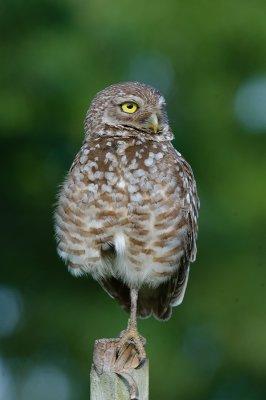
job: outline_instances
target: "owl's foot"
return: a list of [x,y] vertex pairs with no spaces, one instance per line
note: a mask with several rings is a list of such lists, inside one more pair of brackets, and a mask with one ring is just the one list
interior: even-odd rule
[[117,349],[118,357],[121,356],[125,349],[127,344],[133,344],[137,352],[137,355],[139,359],[139,365],[143,364],[145,362],[146,358],[145,346],[146,342],[145,338],[140,335],[135,327],[131,327],[129,326],[126,330],[122,331],[120,335],[120,340],[118,344]]

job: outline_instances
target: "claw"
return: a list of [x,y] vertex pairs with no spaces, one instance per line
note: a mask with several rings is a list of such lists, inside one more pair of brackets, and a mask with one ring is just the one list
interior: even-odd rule
[[145,346],[146,342],[146,341],[143,337],[139,335],[138,331],[134,328],[129,328],[126,330],[121,332],[120,336],[120,340],[117,347],[117,356],[118,358],[123,354],[126,343],[133,344],[137,352],[137,355],[139,359],[139,366],[144,364],[143,363],[145,362],[146,358],[146,354],[144,346]]

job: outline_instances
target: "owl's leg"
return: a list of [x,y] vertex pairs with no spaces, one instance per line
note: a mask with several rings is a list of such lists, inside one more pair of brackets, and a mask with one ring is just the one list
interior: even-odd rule
[[130,296],[131,302],[130,317],[128,323],[128,328],[129,328],[137,330],[137,308],[138,294],[138,290],[136,289],[130,289]]
[[121,353],[127,342],[133,343],[138,353],[139,358],[141,363],[145,361],[146,357],[146,354],[144,346],[145,344],[145,339],[139,335],[137,328],[137,309],[138,289],[131,289],[130,292],[131,303],[130,316],[128,323],[127,329],[121,333],[120,340],[118,347],[119,353]]

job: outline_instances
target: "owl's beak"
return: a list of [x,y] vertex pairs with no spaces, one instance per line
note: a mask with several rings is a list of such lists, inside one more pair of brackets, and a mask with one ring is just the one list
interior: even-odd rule
[[148,122],[148,127],[153,129],[154,133],[157,133],[159,128],[159,124],[157,115],[154,113],[149,117]]

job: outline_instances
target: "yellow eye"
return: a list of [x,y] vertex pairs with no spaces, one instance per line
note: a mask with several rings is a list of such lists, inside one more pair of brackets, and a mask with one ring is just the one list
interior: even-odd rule
[[138,105],[134,102],[126,102],[122,104],[121,103],[121,108],[123,112],[128,113],[133,113],[137,111],[138,107]]

